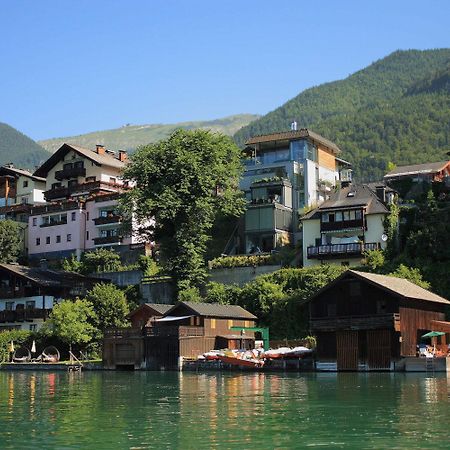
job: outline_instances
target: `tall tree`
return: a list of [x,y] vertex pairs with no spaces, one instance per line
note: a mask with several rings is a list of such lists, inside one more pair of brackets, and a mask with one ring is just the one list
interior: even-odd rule
[[227,136],[203,130],[190,131],[178,130],[169,139],[142,147],[133,155],[131,163],[125,170],[124,177],[135,182],[137,186],[123,197],[122,204],[129,216],[133,215],[142,223],[153,223],[147,230],[160,247],[165,266],[176,282],[179,289],[202,285],[206,276],[204,257],[213,224],[219,214],[233,215],[237,216],[243,213],[245,202],[238,188],[239,178],[242,172],[239,149]]
[[0,220],[0,263],[7,263],[16,262],[18,257],[22,251],[23,235],[24,231],[17,222],[9,220]]

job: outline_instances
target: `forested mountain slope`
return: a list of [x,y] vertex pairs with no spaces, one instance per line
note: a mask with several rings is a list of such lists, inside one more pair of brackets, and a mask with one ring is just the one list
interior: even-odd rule
[[48,152],[34,141],[14,128],[4,123],[0,123],[0,165],[12,162],[15,166],[25,168],[32,169],[47,159],[49,155]]
[[289,124],[295,119],[301,127],[308,127],[337,143],[343,151],[342,157],[353,162],[356,176],[361,180],[373,180],[382,177],[389,161],[399,164],[418,163],[445,159],[450,143],[450,87],[449,79],[450,49],[421,51],[413,50],[396,52],[343,80],[325,84],[306,90],[279,108],[238,131],[235,135],[236,142],[240,145],[251,136],[289,129]]

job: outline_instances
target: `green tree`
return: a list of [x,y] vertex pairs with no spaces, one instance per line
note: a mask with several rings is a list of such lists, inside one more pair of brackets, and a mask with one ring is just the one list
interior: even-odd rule
[[418,268],[412,268],[408,267],[403,264],[400,264],[397,269],[393,272],[388,275],[392,276],[406,279],[419,286],[425,289],[429,289],[430,285],[427,281],[423,280],[422,274]]
[[63,270],[86,274],[120,270],[122,266],[119,254],[113,250],[103,248],[99,248],[95,250],[83,253],[79,262],[73,254],[70,258],[63,259],[62,264]]
[[16,262],[18,257],[22,250],[23,240],[22,236],[23,236],[24,231],[17,222],[9,220],[0,220],[0,263],[7,263]]
[[126,297],[123,291],[112,284],[97,284],[87,294],[86,299],[93,307],[95,314],[95,323],[98,329],[103,332],[106,328],[113,327],[122,327],[128,324],[127,316],[129,312],[129,308]]
[[0,362],[4,361],[8,361],[10,355],[9,350],[11,341],[13,342],[16,350],[30,338],[32,332],[25,330],[5,330],[0,333]]
[[52,334],[68,345],[71,350],[73,344],[83,345],[89,343],[99,332],[93,324],[96,320],[96,317],[92,303],[86,300],[77,299],[77,301],[65,300],[54,306],[49,319],[45,324],[45,332]]
[[160,246],[163,262],[167,270],[175,281],[179,290],[202,285],[206,277],[206,270],[204,258],[214,222],[220,214],[239,216],[243,212],[245,203],[241,193],[237,187],[242,169],[240,161],[240,151],[232,141],[226,136],[203,130],[190,131],[178,130],[169,139],[139,148],[124,172],[124,177],[135,182],[137,186],[125,194],[122,200],[122,207],[129,218],[132,214]]
[[366,265],[372,272],[376,272],[381,270],[385,264],[385,258],[384,254],[382,250],[369,250],[364,253],[365,258],[364,265]]

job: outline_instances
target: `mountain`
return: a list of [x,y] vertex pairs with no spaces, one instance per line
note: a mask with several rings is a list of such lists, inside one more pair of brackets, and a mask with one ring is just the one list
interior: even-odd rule
[[251,136],[289,129],[289,124],[295,119],[300,127],[308,127],[337,143],[343,152],[341,157],[353,163],[356,177],[366,181],[380,179],[386,171],[389,160],[398,165],[446,160],[446,153],[450,148],[450,85],[449,81],[450,49],[397,51],[342,80],[323,84],[306,90],[280,107],[238,131],[234,137],[240,146]]
[[0,165],[12,162],[15,166],[29,169],[33,169],[49,157],[48,152],[34,141],[14,128],[4,123],[0,123]]
[[210,121],[199,121],[170,124],[136,125],[127,125],[120,128],[89,133],[77,136],[74,136],[44,140],[39,142],[46,150],[53,152],[59,148],[64,142],[68,143],[77,144],[84,147],[93,148],[97,144],[103,144],[108,148],[114,150],[122,149],[129,151],[134,151],[138,146],[158,141],[167,138],[178,128],[189,129],[209,129],[231,136],[239,129],[247,125],[252,121],[257,119],[261,116],[249,114],[241,114]]

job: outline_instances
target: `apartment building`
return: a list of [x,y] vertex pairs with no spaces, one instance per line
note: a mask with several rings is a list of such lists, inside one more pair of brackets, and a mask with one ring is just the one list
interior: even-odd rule
[[128,182],[122,179],[122,171],[126,163],[126,153],[121,151],[117,154],[97,145],[95,150],[85,149],[76,145],[63,144],[34,174],[46,179],[46,189],[44,193],[46,204],[32,207],[29,218],[29,257],[31,261],[41,259],[54,260],[74,254],[78,257],[85,251],[101,247],[111,247],[126,258],[130,251],[145,245],[136,232],[125,233],[122,228],[122,219],[118,211],[118,198],[129,186]]
[[387,237],[385,233],[384,220],[389,213],[387,204],[393,200],[392,192],[386,193],[386,188],[382,184],[374,188],[368,185],[351,185],[335,190],[328,200],[301,218],[302,223],[303,247],[303,266],[310,266],[325,263],[334,263],[349,266],[359,266],[366,250],[385,249]]
[[338,183],[351,181],[351,164],[337,157],[341,151],[337,145],[309,129],[296,130],[295,122],[290,131],[253,137],[247,141],[245,150],[247,157],[244,161],[245,170],[240,185],[248,201],[244,229],[244,243],[238,251],[249,253],[256,251],[269,251],[287,244],[295,244],[300,238],[298,212],[306,206],[317,205],[327,200]]

